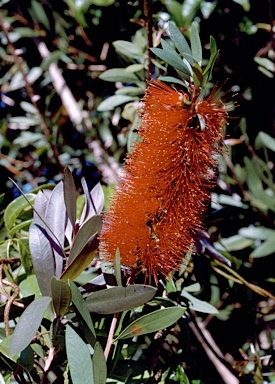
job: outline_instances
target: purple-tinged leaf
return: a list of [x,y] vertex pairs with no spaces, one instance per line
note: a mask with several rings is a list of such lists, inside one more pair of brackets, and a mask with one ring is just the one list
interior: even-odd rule
[[[61,248],[63,248],[65,239],[65,230],[66,212],[66,208],[64,200],[63,182],[59,182],[53,190],[48,203],[45,219],[46,223],[49,227],[54,235],[55,239],[59,244]],[[55,262],[55,275],[58,279],[61,275],[63,266],[63,258],[54,250]]]
[[47,190],[43,190],[45,191],[39,191],[35,199],[33,217],[35,223],[40,225],[44,227],[45,225],[45,219],[46,211],[49,199],[52,192],[53,191]]
[[90,193],[93,203],[95,210],[95,214],[100,214],[103,209],[104,205],[104,193],[100,183],[97,183]]
[[33,263],[39,287],[43,296],[49,296],[51,288],[51,279],[55,274],[55,267],[53,251],[49,241],[37,226],[33,223],[30,227],[29,234],[29,245]]
[[84,222],[88,220],[88,218],[93,216],[94,215],[96,210],[94,206],[93,207],[93,202],[90,194],[88,188],[86,181],[83,177],[81,180],[83,190],[85,197],[85,205],[82,212],[80,220],[80,226],[83,225]]
[[75,230],[76,216],[76,203],[77,195],[74,180],[71,172],[69,168],[67,166],[64,171],[64,199],[68,217],[72,225],[73,228],[73,232]]
[[61,248],[60,247],[52,237],[48,234],[47,230],[42,227],[38,224],[35,223],[35,224],[38,228],[48,240],[49,241],[51,246],[54,251],[58,253],[62,258],[64,255],[63,249]]
[[46,296],[39,298],[31,303],[26,309],[21,316],[18,322],[14,331],[10,345],[10,355],[13,356],[18,354],[26,348],[30,343],[35,336],[43,318],[43,316],[47,308],[51,301],[51,298]]
[[81,217],[80,222],[80,226],[90,218],[95,215],[96,215],[100,214],[103,208],[104,204],[104,193],[100,184],[99,182],[95,187],[94,187],[90,193],[89,194],[88,188],[86,182],[84,178],[81,180],[84,193],[86,201],[85,200],[85,204]]

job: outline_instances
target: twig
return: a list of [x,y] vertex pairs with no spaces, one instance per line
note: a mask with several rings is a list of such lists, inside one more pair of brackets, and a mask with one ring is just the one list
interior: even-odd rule
[[213,269],[220,274],[233,281],[239,284],[241,284],[245,285],[252,290],[262,296],[271,298],[271,299],[275,300],[275,296],[273,295],[268,291],[264,289],[259,286],[254,284],[247,281],[235,271],[228,266],[221,263],[216,260],[215,259],[215,263],[222,267],[231,273],[231,275],[229,275],[223,271],[213,265],[212,266]]
[[7,44],[11,54],[13,57],[18,69],[21,74],[25,84],[25,88],[29,98],[32,104],[36,109],[40,124],[43,132],[53,152],[53,156],[60,171],[63,171],[63,168],[59,160],[59,154],[56,147],[51,140],[51,132],[47,125],[45,120],[38,106],[33,88],[28,80],[22,64],[22,58],[19,57],[14,46],[9,37],[9,32],[6,26],[1,13],[0,14],[0,26],[5,37],[7,41]]
[[113,317],[109,332],[107,341],[106,346],[104,351],[104,355],[106,360],[107,361],[111,348],[112,344],[114,339],[113,340],[114,335],[118,320],[119,316],[119,313],[115,313]]
[[[24,304],[16,302],[15,301],[20,292],[20,291],[19,287],[15,284],[8,281],[2,279],[3,268],[3,264],[0,264],[0,289],[1,287],[3,293],[7,298],[7,300],[4,311],[4,322],[6,337],[10,336],[9,318],[11,307],[13,305],[23,308],[25,307]],[[12,288],[13,288],[14,292],[10,297],[8,293],[7,293],[4,287],[4,285],[8,286]]]

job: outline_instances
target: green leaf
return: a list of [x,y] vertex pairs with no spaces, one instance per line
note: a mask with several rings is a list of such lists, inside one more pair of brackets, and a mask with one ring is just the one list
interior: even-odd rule
[[258,134],[255,141],[255,149],[259,149],[263,147],[261,146],[264,146],[269,149],[275,152],[275,139],[266,133],[261,131]]
[[69,323],[66,326],[65,340],[67,356],[70,369],[70,373],[72,380],[73,384],[94,384],[93,375],[93,369],[91,357],[88,347],[82,339],[74,330]]
[[97,342],[94,347],[94,353],[92,358],[93,368],[94,380],[94,384],[106,384],[107,374],[107,368],[106,361],[103,350],[100,344]]
[[34,338],[43,318],[45,312],[52,299],[50,297],[44,296],[32,302],[25,310],[21,316],[15,328],[10,345],[10,355],[13,356],[18,354],[26,348],[31,342],[33,338]]
[[87,244],[88,242],[95,234],[100,233],[102,225],[102,216],[98,215],[94,215],[83,224],[80,228],[73,242],[70,252],[68,261],[70,265],[73,261],[81,252]]
[[275,235],[275,230],[263,227],[255,227],[252,225],[250,226],[245,228],[241,228],[238,233],[242,236],[247,237],[251,239],[258,239],[267,240],[274,237]]
[[73,260],[63,272],[60,278],[63,281],[67,282],[68,279],[74,280],[75,279],[87,268],[94,258],[96,254],[97,248],[99,243],[97,234],[95,234],[95,235],[91,237],[82,250],[77,255]]
[[211,74],[213,67],[214,64],[218,53],[217,47],[215,39],[211,36],[210,37],[210,50],[211,54],[206,67],[203,72],[203,76],[204,75],[209,71],[209,76],[210,78]]
[[144,55],[143,51],[136,45],[130,42],[122,40],[116,40],[118,41],[114,41],[113,44],[117,52],[122,55],[133,59],[142,59],[142,58]]
[[116,339],[115,341],[128,338],[135,336],[159,331],[170,326],[176,322],[180,318],[181,318],[186,310],[186,308],[180,307],[167,307],[169,308],[160,309],[139,318],[133,322],[122,331]]
[[[171,45],[164,40],[162,38],[161,42],[162,46],[168,60],[165,60],[167,63],[171,65],[175,68],[188,75],[189,76],[191,76],[191,73],[189,68],[184,62],[182,59],[171,46]],[[151,51],[153,49],[152,47]]]
[[50,25],[49,20],[45,11],[43,7],[38,1],[32,0],[31,5],[32,10],[35,17],[41,24],[49,30],[50,30]]
[[101,79],[106,81],[115,82],[120,81],[124,83],[138,83],[139,81],[138,77],[134,74],[129,72],[126,72],[124,68],[112,68],[114,69],[110,69],[102,73],[99,77]]
[[150,286],[142,285],[131,285],[126,287],[115,287],[99,291],[91,294],[87,296],[86,301],[89,311],[101,314],[111,314],[124,311],[135,308],[143,304],[152,299],[156,292],[156,289]]
[[176,23],[179,27],[185,27],[186,25],[186,21],[184,17],[182,15],[182,4],[175,0],[164,0],[165,5],[171,16],[171,17]]
[[71,290],[72,296],[72,301],[76,309],[83,320],[87,325],[89,329],[93,336],[94,341],[92,344],[94,345],[96,341],[96,336],[93,324],[90,313],[88,309],[85,301],[82,295],[76,285],[70,279],[69,281],[69,285]]
[[163,49],[157,48],[151,48],[151,51],[157,56],[163,60],[174,68],[178,70],[182,73],[182,77],[187,80],[189,80],[190,76],[190,72],[187,67],[183,62],[181,58],[177,54],[174,50],[174,54],[170,54],[170,53]]
[[[192,53],[188,43],[185,38],[173,22],[169,22],[169,31],[172,39],[176,47],[181,54],[185,57],[185,55],[192,56]],[[194,61],[189,64],[193,64]]]
[[53,306],[57,317],[64,316],[68,311],[70,305],[71,299],[71,291],[69,285],[64,282],[60,280],[59,280],[55,277],[54,276],[51,280],[51,293],[53,302]]
[[18,27],[13,30],[14,33],[18,33],[22,39],[23,36],[24,38],[33,37],[38,37],[42,35],[42,33],[40,31],[32,29],[33,28],[23,27]]
[[116,281],[118,286],[122,286],[121,273],[120,255],[120,252],[118,247],[116,250],[114,261],[114,274],[115,272]]
[[253,244],[253,241],[242,236],[243,235],[237,234],[239,235],[234,235],[228,238],[222,238],[220,243],[215,244],[216,248],[222,250],[226,250],[230,252],[232,251],[236,251],[244,249],[248,247]]
[[29,247],[29,239],[24,237],[22,237],[18,240],[19,252],[21,261],[27,275],[29,275],[32,273],[33,269],[31,257]]
[[205,301],[200,300],[196,298],[186,291],[184,290],[182,290],[181,295],[187,299],[188,299],[190,308],[199,312],[211,314],[218,314],[219,312],[215,307]]
[[105,100],[100,103],[97,108],[97,110],[101,112],[111,110],[120,105],[131,101],[138,100],[138,98],[133,96],[123,95],[116,95],[118,94],[111,96]]
[[191,46],[192,56],[200,65],[202,61],[202,48],[199,34],[198,25],[196,22],[192,22],[191,29]]
[[41,292],[38,283],[36,275],[28,275],[26,279],[22,280],[19,285],[21,298],[22,297],[27,297],[31,295],[35,295],[35,298],[41,297]]
[[125,69],[126,72],[135,73],[133,72],[138,72],[144,69],[144,65],[142,64],[134,64],[127,66]]
[[158,79],[162,81],[176,84],[179,84],[185,87],[186,88],[187,86],[188,85],[181,80],[174,77],[168,76],[159,76]]
[[[24,196],[20,196],[11,202],[6,208],[4,214],[4,221],[6,228],[10,231],[18,218],[19,218],[22,213],[28,209],[32,209],[31,208],[29,204],[26,200]],[[33,205],[36,195],[31,193],[29,193],[25,195],[28,200]]]
[[254,250],[250,255],[251,258],[258,258],[270,255],[274,253],[275,251],[275,240],[274,235],[273,233],[273,237],[268,239],[265,241]]

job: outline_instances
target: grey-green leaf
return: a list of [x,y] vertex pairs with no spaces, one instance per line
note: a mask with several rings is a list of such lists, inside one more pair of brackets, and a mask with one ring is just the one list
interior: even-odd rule
[[192,56],[192,53],[188,43],[185,38],[173,22],[169,22],[169,31],[172,39],[175,44],[175,45],[179,52],[185,56],[185,54]]
[[121,54],[127,57],[134,59],[140,59],[142,58],[144,54],[140,48],[136,45],[130,42],[122,40],[116,40],[118,41],[114,41],[113,44],[116,50],[117,51]]
[[120,105],[131,101],[138,100],[138,98],[134,96],[122,95],[113,95],[108,98],[100,103],[98,106],[97,110],[101,112],[104,111],[112,110],[116,107]]
[[106,361],[105,359],[103,350],[100,344],[100,343],[97,342],[94,347],[94,353],[92,358],[93,368],[94,380],[94,384],[106,384],[107,374],[107,368]]
[[13,356],[18,354],[26,348],[30,343],[35,336],[43,318],[45,312],[52,299],[50,297],[44,296],[32,302],[26,309],[21,316],[15,328],[10,345],[10,355]]
[[192,22],[191,29],[191,44],[192,56],[200,65],[202,61],[202,48],[199,33],[198,29],[198,25],[196,22]]
[[69,324],[67,324],[65,337],[67,356],[70,369],[70,373],[72,380],[73,384],[94,384],[93,375],[93,367],[90,353],[87,345],[82,339],[74,330]]
[[167,52],[166,50],[158,48],[151,48],[151,51],[157,56],[163,60],[174,68],[182,72],[184,79],[189,80],[190,76],[190,73],[188,69],[184,64],[182,60],[178,54],[174,51],[174,54],[171,54],[171,51]]
[[131,285],[126,287],[115,287],[99,291],[91,294],[87,296],[86,301],[89,311],[101,314],[111,314],[128,310],[132,309],[141,305],[152,299],[156,292],[156,289],[150,286],[144,285]]
[[183,316],[183,315],[187,308],[176,306],[178,307],[170,307],[162,309],[157,310],[153,312],[143,316],[139,318],[133,322],[122,331],[116,339],[115,341],[122,339],[128,338],[139,335],[155,332],[168,327],[175,323],[179,318]]

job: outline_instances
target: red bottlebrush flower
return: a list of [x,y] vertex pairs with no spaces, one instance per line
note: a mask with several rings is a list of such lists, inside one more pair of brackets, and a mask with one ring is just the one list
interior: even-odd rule
[[104,216],[100,248],[103,258],[109,261],[113,260],[117,246],[120,250],[122,264],[129,266],[140,266],[148,277],[153,277],[157,283],[159,273],[165,277],[181,263],[186,252],[190,251],[198,229],[203,227],[202,219],[210,198],[209,190],[213,184],[217,156],[221,151],[223,139],[222,130],[227,118],[227,111],[218,97],[216,88],[207,98],[202,99],[197,88],[193,86],[190,96],[176,90],[157,80],[150,82],[143,101],[144,105],[139,133],[142,141],[136,143],[125,163],[125,168],[109,211]]

